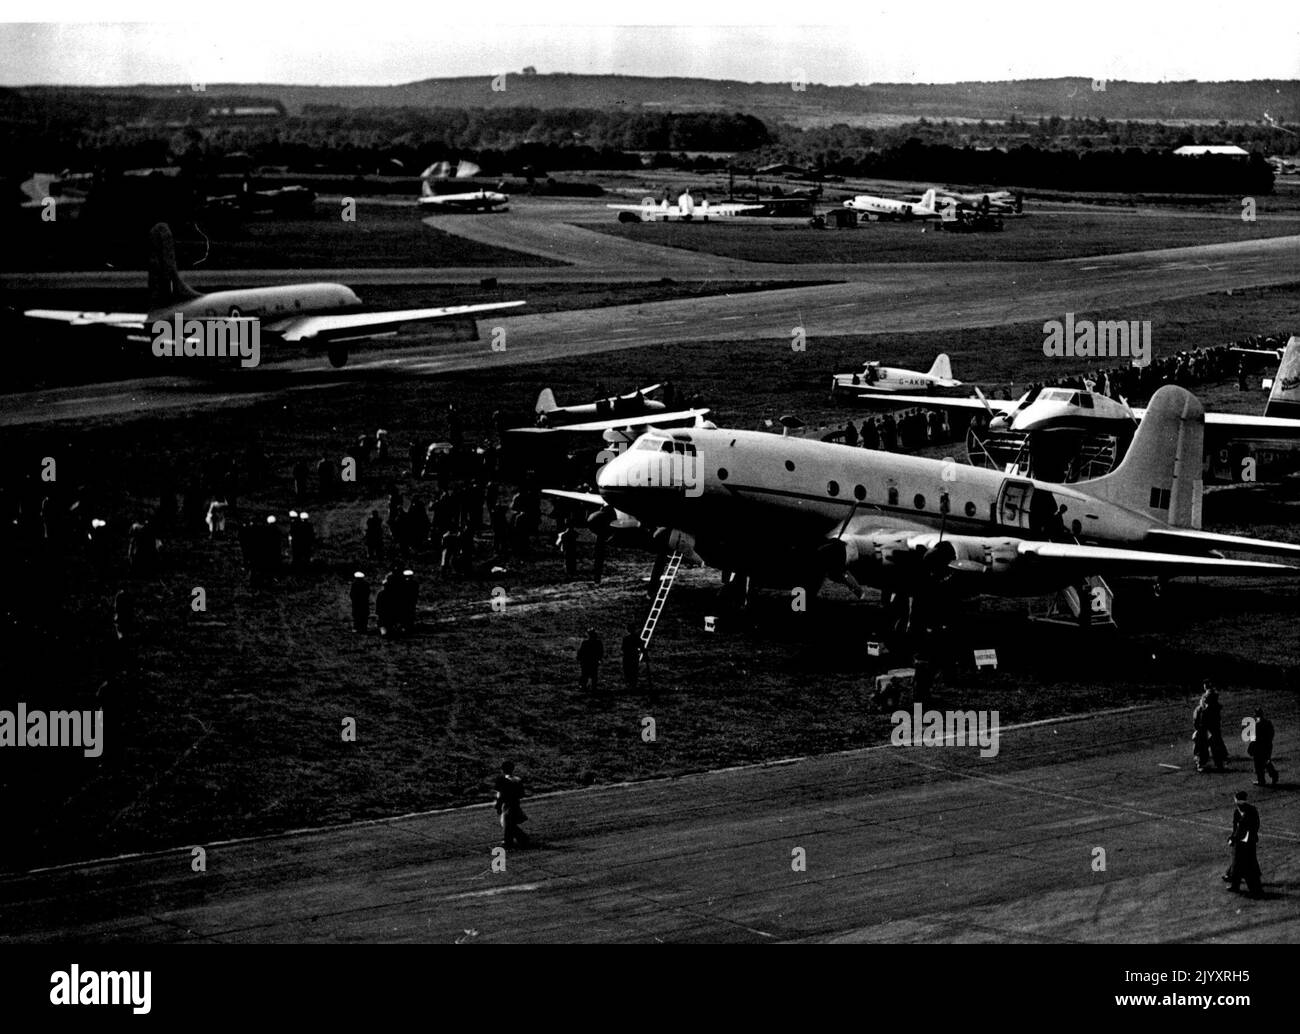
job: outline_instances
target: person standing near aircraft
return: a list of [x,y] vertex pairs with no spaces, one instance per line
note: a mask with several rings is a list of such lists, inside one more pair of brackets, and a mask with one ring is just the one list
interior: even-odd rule
[[1255,710],[1254,737],[1247,749],[1252,758],[1256,777],[1255,785],[1263,787],[1266,773],[1270,778],[1272,785],[1277,786],[1279,775],[1271,760],[1275,731],[1271,721],[1265,717],[1262,707]]
[[1205,707],[1206,727],[1209,738],[1209,747],[1216,770],[1223,771],[1228,755],[1227,749],[1221,734],[1221,719],[1222,709],[1217,692],[1212,683],[1207,680],[1203,683],[1203,700]]
[[522,779],[514,774],[514,763],[510,761],[502,762],[501,771],[494,782],[495,798],[495,806],[503,831],[503,847],[510,848],[515,846],[526,847],[530,838],[518,827],[528,819],[520,805],[526,790]]
[[365,530],[365,544],[368,556],[371,560],[382,561],[384,552],[384,540],[383,523],[377,510],[372,509],[371,514],[366,523]]
[[589,628],[577,652],[580,669],[580,691],[596,694],[598,690],[598,668],[604,654],[603,643],[595,628]]
[[886,413],[882,420],[883,428],[881,436],[882,447],[885,451],[894,452],[898,450],[898,433],[897,424],[892,414]]
[[563,558],[566,580],[573,581],[576,577],[577,555],[577,531],[570,523],[560,533],[556,539]]
[[1193,750],[1197,773],[1208,771],[1210,760],[1210,741],[1207,721],[1205,701],[1202,697],[1194,710],[1192,718],[1193,724]]
[[1239,891],[1239,885],[1244,880],[1251,896],[1260,898],[1263,894],[1261,872],[1258,864],[1257,851],[1260,823],[1258,811],[1247,802],[1246,791],[1239,791],[1235,794],[1232,830],[1227,842],[1232,846],[1232,856],[1229,868],[1222,878],[1233,892]]
[[592,581],[599,586],[602,580],[608,543],[610,538],[612,525],[615,519],[615,514],[611,507],[603,507],[588,519],[588,526],[593,532],[595,536],[595,545],[593,559]]
[[639,635],[634,625],[628,625],[627,630],[621,642],[622,670],[625,685],[629,692],[636,692],[638,681],[641,646]]

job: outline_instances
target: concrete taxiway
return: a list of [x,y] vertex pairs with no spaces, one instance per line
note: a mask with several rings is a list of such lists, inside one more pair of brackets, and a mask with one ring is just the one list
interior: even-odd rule
[[[1227,700],[1224,725],[1233,757],[1227,773],[1198,774],[1190,767],[1190,699],[1001,730],[996,757],[981,758],[979,748],[881,746],[821,757],[526,799],[535,847],[507,852],[505,872],[493,871],[496,817],[487,805],[239,842],[207,844],[206,873],[191,871],[192,848],[79,864],[0,879],[1,941],[158,942],[821,941],[1280,942],[1300,940],[1300,802],[1290,730],[1300,727],[1300,707],[1292,694],[1277,692]],[[1226,864],[1233,792],[1245,787],[1260,810],[1265,898],[1256,901],[1227,891],[1219,878]],[[1232,736],[1236,711],[1262,703],[1280,729],[1280,786],[1256,790],[1242,742]]]
[[[493,351],[485,340],[361,353],[342,371],[326,371],[322,356],[276,363],[273,369],[241,371],[238,391],[184,376],[162,376],[7,395],[0,410],[0,426],[149,414],[160,409],[249,404],[291,390],[345,380],[359,369],[417,376],[490,366],[535,362],[681,341],[790,340],[793,327],[802,327],[809,341],[825,336],[982,327],[1061,317],[1064,312],[1118,311],[1158,300],[1294,282],[1300,269],[1300,236],[1037,263],[957,263],[881,264],[871,267],[871,276],[844,282],[744,293],[481,320],[479,327],[504,330],[504,350]],[[309,384],[285,379],[283,373],[316,372]],[[762,266],[766,279],[780,279],[784,266]],[[333,278],[346,280],[364,270],[334,271]]]

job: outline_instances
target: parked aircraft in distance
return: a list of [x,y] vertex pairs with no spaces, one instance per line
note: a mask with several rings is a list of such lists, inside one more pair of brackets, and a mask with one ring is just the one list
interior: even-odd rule
[[[1203,478],[1212,483],[1274,480],[1300,469],[1300,336],[1290,338],[1272,383],[1272,390],[1262,416],[1211,411],[1205,415]],[[880,408],[912,405],[952,412],[987,413],[989,433],[1014,435],[1021,439],[1038,433],[1071,430],[1117,436],[1121,452],[1136,429],[1146,410],[1096,392],[1061,387],[1044,387],[1013,400],[1000,399],[937,397],[933,395],[880,395],[862,391],[857,397],[862,404]]]
[[936,201],[940,209],[950,204],[964,209],[997,213],[1004,215],[1021,214],[1023,210],[1023,199],[1021,193],[1004,190],[985,192],[965,193],[943,190],[936,190]]
[[296,184],[265,190],[254,190],[251,179],[247,174],[242,180],[240,190],[237,194],[214,196],[207,199],[206,203],[209,207],[238,211],[246,215],[265,214],[286,217],[310,215],[316,200],[316,193],[308,187]]
[[647,397],[659,388],[659,383],[623,395],[604,398],[588,403],[559,407],[551,388],[545,388],[540,392],[535,408],[538,417],[537,428],[542,429],[556,429],[574,431],[588,431],[652,425],[661,426],[672,423],[689,422],[708,413],[707,409],[688,409],[669,412],[665,403]]
[[911,221],[916,220],[939,220],[945,218],[944,212],[936,206],[936,190],[928,189],[919,201],[914,202],[864,194],[845,200],[842,205],[859,213],[866,218],[884,221],[895,220]]
[[496,192],[483,189],[461,192],[437,193],[432,186],[432,182],[450,179],[463,179],[476,175],[480,170],[478,165],[461,161],[453,168],[446,160],[432,165],[421,173],[421,195],[416,202],[422,210],[433,212],[481,212],[505,210],[510,198],[504,191],[504,184],[499,184]]
[[877,359],[866,362],[861,373],[845,374],[834,374],[832,380],[832,393],[859,396],[933,390],[963,387],[962,382],[953,378],[950,360],[948,354],[939,354],[927,373],[882,365]]
[[518,301],[374,312],[358,311],[362,302],[352,290],[343,284],[321,282],[236,289],[201,294],[185,283],[178,270],[173,236],[167,224],[156,224],[150,232],[149,312],[141,313],[33,309],[23,312],[26,317],[61,321],[71,326],[93,326],[114,328],[124,333],[129,341],[154,341],[154,323],[177,320],[217,321],[258,320],[260,332],[275,341],[305,343],[313,349],[325,351],[332,365],[339,368],[347,362],[349,343],[393,334],[397,326],[510,308],[526,304]]
[[742,212],[760,210],[764,205],[727,202],[711,204],[703,194],[698,203],[688,190],[678,196],[677,204],[670,204],[667,194],[659,203],[652,197],[645,197],[640,205],[606,204],[608,209],[619,211],[618,220],[622,222],[688,221],[696,220],[706,222],[712,219],[730,218]]

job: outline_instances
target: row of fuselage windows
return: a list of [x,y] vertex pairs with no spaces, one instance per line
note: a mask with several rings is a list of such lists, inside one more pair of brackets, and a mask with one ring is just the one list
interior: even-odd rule
[[[938,513],[947,514],[951,512],[951,501],[948,493],[944,492],[939,495]],[[887,505],[895,507],[900,506],[900,494],[897,486],[889,486],[887,496]],[[832,480],[827,483],[827,495],[837,499],[842,491],[838,481]],[[967,501],[962,508],[966,517],[973,518],[978,514],[978,506],[972,501]],[[854,498],[860,502],[865,501],[867,494],[866,486],[857,483],[853,489]],[[913,506],[918,510],[926,510],[927,500],[923,494],[916,493],[913,498]],[[730,472],[725,468],[719,468],[717,474],[719,481],[726,481]],[[792,471],[794,467],[793,461],[786,461],[786,469]]]
[[[939,495],[938,512],[946,514],[951,512],[951,502],[949,493],[944,492]],[[896,507],[900,505],[900,494],[897,486],[889,486],[887,496],[887,505]],[[918,510],[926,510],[927,500],[924,494],[918,493],[913,496],[913,506]],[[840,484],[834,480],[827,482],[827,494],[832,497],[838,497],[841,491]],[[854,499],[861,502],[866,499],[866,487],[858,483],[853,490]],[[964,513],[969,518],[975,517],[978,511],[976,504],[968,500],[964,505]]]

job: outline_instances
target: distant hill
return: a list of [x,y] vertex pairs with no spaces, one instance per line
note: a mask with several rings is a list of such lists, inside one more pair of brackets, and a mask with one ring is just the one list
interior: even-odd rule
[[[501,81],[488,76],[432,79],[392,86],[314,86],[263,84],[204,84],[200,98],[255,97],[279,101],[290,115],[301,114],[308,106],[454,108],[534,107],[698,111],[742,111],[769,120],[801,125],[827,124],[838,119],[858,124],[882,117],[989,119],[1060,117],[1217,122],[1256,122],[1267,112],[1283,122],[1300,122],[1300,80],[1156,83],[1108,81],[1098,90],[1091,79],[1076,78],[944,84],[877,84],[846,86],[780,83],[746,83],[741,81],[604,75],[509,73]],[[158,97],[196,94],[192,85],[141,85],[112,88],[83,88],[102,96],[118,93]],[[35,96],[69,87],[23,87],[14,92]]]

